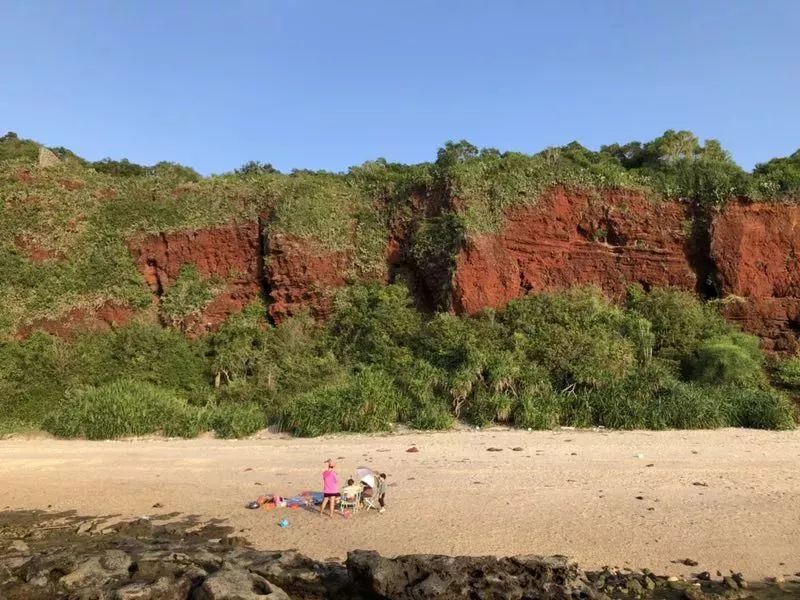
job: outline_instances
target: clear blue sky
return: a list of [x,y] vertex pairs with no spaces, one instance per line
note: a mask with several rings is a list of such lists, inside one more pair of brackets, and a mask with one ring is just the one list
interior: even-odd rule
[[444,141],[466,138],[477,145],[530,152],[576,140],[593,149],[604,143],[651,139],[668,128],[691,129],[701,137],[718,137],[744,168],[777,155],[788,155],[800,146],[800,0],[599,0],[544,2],[513,0],[292,1],[130,0],[0,0],[0,133],[11,130],[49,145],[63,145],[90,159],[125,157],[147,165],[163,159],[186,163],[204,173],[228,171],[253,158],[286,170],[298,167],[339,170],[378,157],[405,162],[430,161]]

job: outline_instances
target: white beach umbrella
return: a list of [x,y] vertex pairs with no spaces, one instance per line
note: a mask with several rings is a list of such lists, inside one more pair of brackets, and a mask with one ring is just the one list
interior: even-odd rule
[[364,483],[370,487],[374,489],[376,486],[376,477],[374,471],[368,468],[364,467],[360,467],[356,469],[356,473],[360,481]]

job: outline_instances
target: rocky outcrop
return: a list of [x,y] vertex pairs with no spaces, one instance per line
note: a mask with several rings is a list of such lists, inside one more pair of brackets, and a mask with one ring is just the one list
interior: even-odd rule
[[544,196],[536,205],[514,208],[506,212],[503,228],[498,234],[471,237],[457,257],[452,287],[452,306],[456,312],[471,314],[485,307],[502,307],[510,300],[530,292],[559,290],[576,285],[595,284],[614,297],[620,298],[631,284],[640,284],[646,289],[656,286],[673,286],[694,290],[698,287],[698,270],[694,263],[698,253],[691,229],[692,210],[689,204],[673,202],[654,203],[646,199],[643,194],[629,190],[612,190],[599,194],[569,190],[559,187]]
[[43,146],[39,148],[38,161],[38,166],[41,168],[47,168],[52,167],[57,165],[61,162],[57,155],[53,152],[47,148]]
[[203,278],[221,282],[222,290],[206,308],[199,320],[200,329],[214,329],[230,314],[238,311],[260,297],[264,284],[261,228],[258,221],[229,224],[213,228],[156,234],[138,237],[128,240],[128,245],[139,269],[148,285],[156,297],[163,295],[176,281],[184,265],[193,264]]
[[200,523],[190,519],[160,524],[144,519],[105,525],[103,519],[85,519],[71,515],[21,511],[0,513],[0,599],[35,600],[54,598],[124,600],[418,600],[504,599],[513,600],[608,600],[612,598],[693,598],[699,600],[792,596],[800,591],[800,582],[788,581],[760,587],[748,584],[739,573],[715,580],[706,572],[689,581],[658,576],[648,571],[605,569],[593,572],[585,571],[563,556],[473,557],[469,556],[413,555],[385,558],[372,551],[350,551],[345,564],[336,560],[314,561],[292,550],[261,551],[251,548],[243,538],[226,536],[233,530],[215,523]]
[[267,245],[267,268],[271,302],[269,312],[274,321],[279,321],[308,309],[315,317],[324,318],[329,314],[336,290],[347,284],[348,279],[347,275],[352,263],[352,257],[346,252],[334,252],[323,250],[312,242],[292,236],[274,233],[269,239]]
[[103,519],[86,519],[67,514],[47,514],[39,512],[0,512],[0,598],[20,600],[59,598],[125,600],[278,600],[303,599],[313,600],[350,598],[350,582],[343,564],[313,561],[293,551],[261,552],[253,550],[242,538],[227,536],[232,530],[213,523],[199,523],[190,519],[158,525],[148,519],[121,522],[106,526]]
[[711,235],[711,257],[715,265],[722,295],[728,297],[724,309],[727,317],[739,323],[744,329],[761,337],[767,350],[779,352],[795,352],[799,350],[798,335],[800,331],[800,206],[784,204],[755,204],[731,203],[713,221]]
[[602,598],[602,594],[591,586],[575,564],[562,557],[523,556],[510,558],[482,557],[458,557],[419,555],[385,558],[375,552],[359,551],[348,554],[347,569],[356,590],[366,597],[389,598],[396,600],[460,600],[464,598],[501,598],[509,600],[520,600],[539,597],[557,600]]

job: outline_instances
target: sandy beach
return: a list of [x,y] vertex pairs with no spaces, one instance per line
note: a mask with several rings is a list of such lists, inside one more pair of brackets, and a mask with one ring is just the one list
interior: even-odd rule
[[[581,431],[532,432],[495,430],[294,439],[266,433],[250,440],[142,440],[99,442],[16,439],[0,441],[0,510],[32,509],[73,510],[87,516],[156,517],[173,513],[223,519],[261,549],[295,548],[315,558],[343,557],[350,548],[374,549],[388,555],[412,553],[475,554],[565,554],[587,568],[609,566],[647,568],[665,574],[736,569],[752,579],[800,572],[800,432],[771,432],[730,429],[713,431],[627,432]],[[386,514],[361,512],[351,519],[321,517],[309,511],[285,509],[270,511],[244,509],[246,503],[267,492],[288,495],[320,488],[324,459],[337,457],[343,478],[363,464],[389,473]],[[700,563],[691,568],[673,562],[687,557]],[[285,516],[292,524],[283,530],[276,524]]]

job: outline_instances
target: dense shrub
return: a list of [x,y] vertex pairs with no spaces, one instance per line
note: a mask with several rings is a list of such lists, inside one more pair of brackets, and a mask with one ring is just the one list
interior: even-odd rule
[[754,168],[756,194],[769,197],[781,196],[790,197],[800,192],[800,149],[788,157],[774,158],[765,163],[759,164]]
[[73,365],[69,380],[76,385],[98,385],[120,378],[135,379],[151,383],[160,387],[174,390],[193,401],[203,402],[208,393],[211,377],[202,342],[191,340],[177,332],[149,323],[134,321],[126,326],[107,332],[89,332],[82,334],[66,350]]
[[517,427],[534,429],[539,430],[556,428],[563,423],[562,408],[565,398],[546,385],[532,386],[524,390],[515,403],[512,414],[513,422]]
[[766,381],[762,366],[763,358],[760,351],[758,338],[739,333],[731,333],[726,336],[713,338],[700,345],[695,351],[684,358],[684,369],[690,379],[706,385],[739,385],[747,387],[755,387]]
[[336,353],[353,361],[369,364],[378,364],[390,369],[395,365],[407,361],[410,352],[409,347],[418,335],[422,322],[420,313],[414,309],[408,289],[401,285],[367,284],[346,289],[337,296],[334,314],[328,327],[332,340],[332,345]]
[[43,421],[43,428],[57,436],[70,438],[105,439],[153,434],[181,437],[194,437],[203,431],[214,430],[219,437],[246,437],[265,427],[266,421],[263,410],[255,404],[226,404],[199,407],[191,405],[174,392],[142,381],[127,379],[119,379],[99,386],[74,390],[68,393],[59,407],[53,410]]
[[70,382],[71,374],[74,370],[74,360],[68,345],[63,341],[43,333],[37,333],[27,340],[19,342],[0,342],[0,420],[8,423],[12,421],[25,428],[40,427],[43,419],[58,404]]
[[210,372],[200,344],[187,339],[178,333],[164,329],[156,325],[133,322],[128,326],[108,332],[85,332],[70,343],[45,333],[38,333],[21,342],[0,342],[0,412],[4,419],[13,419],[30,427],[40,427],[44,418],[59,406],[67,390],[91,386],[101,386],[119,379],[131,379],[152,384],[166,390],[172,390],[191,400],[203,403],[209,392]]
[[778,383],[784,387],[793,390],[800,390],[800,357],[791,357],[791,358],[778,362],[775,369],[775,376]]
[[156,433],[191,436],[197,435],[200,429],[196,408],[191,407],[174,393],[144,382],[127,379],[121,379],[97,387],[76,391],[68,395],[63,405],[48,416],[43,423],[44,429],[60,437],[85,437],[89,439],[108,439],[126,436],[138,436]]
[[[784,428],[792,424],[789,400],[770,388],[757,340],[726,324],[715,311],[685,293],[668,290],[634,294],[627,309],[613,305],[595,288],[577,288],[564,292],[534,295],[512,301],[506,309],[463,318],[444,313],[426,317],[414,310],[405,287],[367,284],[341,291],[328,324],[317,324],[303,315],[274,326],[268,324],[258,303],[231,317],[217,332],[202,340],[190,341],[176,331],[136,322],[112,332],[83,334],[70,343],[43,334],[0,346],[0,401],[4,413],[2,430],[45,426],[61,435],[111,436],[161,432],[171,435],[192,435],[212,428],[223,438],[249,435],[270,423],[308,437],[339,431],[386,431],[397,421],[421,429],[447,429],[458,418],[479,426],[500,422],[526,428],[546,429],[560,425],[658,429],[733,426]],[[775,378],[786,387],[796,386],[795,361],[778,364]],[[165,413],[155,409],[163,400]]]
[[283,428],[302,436],[315,436],[338,431],[365,432],[389,431],[395,422],[405,400],[397,390],[390,376],[375,368],[367,368],[356,375],[347,383],[336,386],[329,386],[300,395],[284,407],[281,421]]
[[631,288],[627,307],[649,322],[654,339],[653,351],[655,355],[668,360],[679,361],[681,357],[696,350],[702,342],[731,331],[731,327],[725,321],[714,305],[700,302],[696,297],[684,291],[670,288],[657,288],[646,294],[639,288]]
[[253,304],[240,313],[232,316],[209,339],[209,356],[219,399],[223,402],[256,402],[265,407],[271,418],[277,418],[282,403],[297,394],[326,385],[334,385],[344,382],[348,376],[345,368],[332,352],[325,337],[307,314],[286,320],[278,326],[271,326],[266,322],[263,307]]
[[795,427],[792,406],[786,395],[774,390],[746,388],[737,386],[733,386],[720,390],[729,406],[729,419],[728,424],[741,427],[764,429],[791,429]]
[[598,290],[593,288],[576,288],[562,293],[531,295],[511,302],[502,318],[529,360],[541,365],[549,371],[556,385],[563,387],[573,385],[596,388],[605,386],[632,373],[636,365],[637,355],[636,341],[641,341],[638,335],[631,339],[624,335],[629,329],[626,316],[622,310],[610,304]]
[[230,404],[226,403],[217,406],[209,410],[208,423],[218,436],[224,438],[239,438],[249,436],[266,427],[266,419],[263,409],[255,403],[242,403]]

